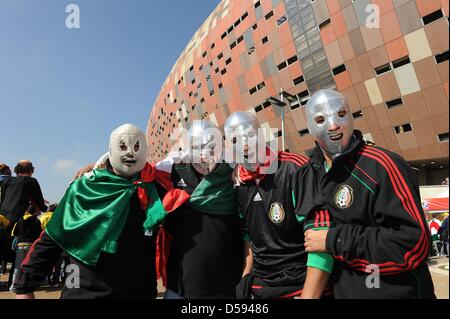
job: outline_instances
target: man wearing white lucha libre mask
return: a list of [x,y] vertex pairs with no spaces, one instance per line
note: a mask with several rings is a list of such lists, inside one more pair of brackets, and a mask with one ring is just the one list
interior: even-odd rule
[[109,160],[114,172],[118,175],[124,177],[130,177],[138,173],[145,167],[147,160],[147,144],[144,132],[139,128],[130,124],[126,124],[119,127],[113,131],[110,137],[109,152]]
[[[100,298],[125,298],[154,299],[157,293],[157,282],[155,265],[156,253],[156,229],[169,211],[175,209],[184,202],[179,200],[184,195],[180,192],[174,193],[170,187],[171,181],[158,173],[154,167],[146,163],[146,141],[144,133],[134,125],[127,124],[118,128],[111,134],[109,148],[109,158],[102,169],[97,169],[72,182],[54,213],[43,234],[33,245],[21,266],[14,287],[18,299],[34,298],[33,291],[37,289],[55,264],[64,250],[69,256],[71,265],[75,267],[79,276],[75,283],[67,281],[62,290],[61,298],[89,299]],[[126,280],[116,275],[125,269],[131,269],[125,276]]]
[[[322,211],[329,211],[336,225],[327,230],[308,230],[305,234],[305,247],[308,252],[329,252],[337,258],[331,281],[335,298],[380,298],[384,299],[397,298],[434,298],[434,289],[426,261],[429,247],[428,232],[421,204],[416,176],[407,162],[398,155],[365,142],[361,132],[353,129],[353,120],[347,100],[341,93],[331,90],[321,90],[312,96],[305,108],[309,131],[316,138],[317,146],[311,156],[311,162],[306,179],[309,187],[316,187],[311,193],[313,200]],[[376,287],[373,280],[368,281],[368,273],[378,275]]]
[[[230,115],[224,126],[227,143],[233,145],[236,155],[234,176],[242,220],[246,226],[245,241],[245,268],[242,279],[237,288],[238,298],[256,298],[261,299],[290,298],[296,296],[303,298],[320,298],[327,282],[328,275],[332,267],[332,258],[327,254],[307,254],[304,249],[303,230],[312,225],[304,213],[305,209],[304,203],[308,203],[301,180],[296,176],[301,176],[308,160],[306,157],[285,152],[277,152],[267,147],[263,138],[257,139],[259,126],[255,116],[247,112],[237,112]],[[325,217],[321,226],[326,227]]]

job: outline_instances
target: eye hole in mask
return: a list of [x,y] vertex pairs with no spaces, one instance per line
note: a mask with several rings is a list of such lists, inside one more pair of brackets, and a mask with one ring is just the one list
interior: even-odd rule
[[347,116],[347,112],[345,108],[346,107],[342,107],[338,112],[338,116],[341,118],[343,118]]
[[137,152],[139,151],[140,147],[139,141],[138,140],[134,146],[134,151]]
[[120,145],[120,150],[123,152],[127,151],[127,149],[128,149],[126,144],[123,142],[121,142]]

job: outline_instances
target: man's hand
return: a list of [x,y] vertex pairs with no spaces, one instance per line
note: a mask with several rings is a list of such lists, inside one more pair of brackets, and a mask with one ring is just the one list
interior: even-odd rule
[[74,180],[82,177],[84,174],[89,172],[92,171],[95,165],[95,163],[91,164],[89,164],[84,167],[75,173],[73,180],[74,178]]
[[305,233],[305,248],[306,252],[328,252],[326,248],[326,239],[328,231],[329,230],[307,230]]
[[29,293],[25,294],[16,294],[16,299],[22,299],[22,300],[26,299],[30,300],[28,299],[35,299],[34,293]]

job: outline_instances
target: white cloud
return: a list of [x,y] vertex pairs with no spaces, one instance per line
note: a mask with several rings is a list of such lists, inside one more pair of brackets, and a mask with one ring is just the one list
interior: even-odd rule
[[75,160],[63,159],[58,159],[52,166],[53,170],[59,174],[64,176],[69,175],[73,175],[77,166]]

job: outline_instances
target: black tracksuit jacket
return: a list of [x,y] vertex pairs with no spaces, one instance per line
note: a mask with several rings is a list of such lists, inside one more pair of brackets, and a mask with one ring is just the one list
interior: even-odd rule
[[[324,156],[318,145],[311,156],[312,174],[306,182],[315,187],[315,202],[328,208],[335,221],[336,226],[330,229],[327,236],[326,245],[339,262],[335,263],[332,279],[334,296],[340,298],[434,298],[434,288],[427,264],[429,245],[429,234],[421,205],[418,186],[415,174],[406,161],[395,153],[367,144],[363,141],[361,132],[355,130],[351,148],[333,161],[331,169],[326,173],[324,166]],[[379,271],[379,282],[375,278]]]

